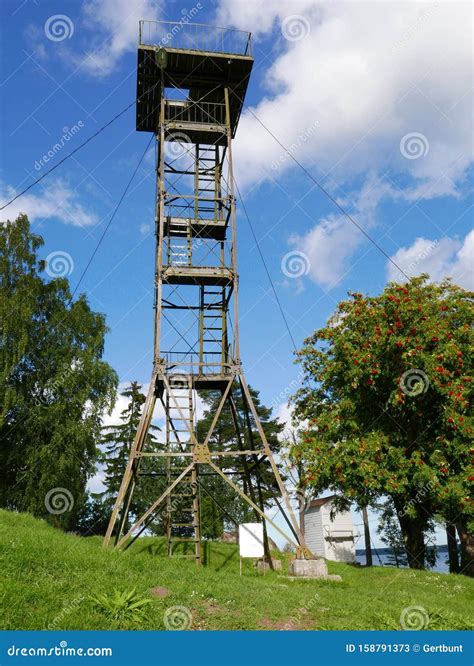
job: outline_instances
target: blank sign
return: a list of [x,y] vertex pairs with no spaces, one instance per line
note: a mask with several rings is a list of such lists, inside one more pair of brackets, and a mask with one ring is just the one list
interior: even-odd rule
[[259,558],[264,556],[263,533],[263,523],[245,523],[240,525],[239,526],[239,537],[240,557],[247,558]]

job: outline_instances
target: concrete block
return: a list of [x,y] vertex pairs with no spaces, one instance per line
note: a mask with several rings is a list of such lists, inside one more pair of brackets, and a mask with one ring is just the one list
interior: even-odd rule
[[312,560],[296,559],[291,562],[289,566],[289,575],[294,577],[317,578],[328,577],[328,571],[326,563],[323,558]]
[[260,571],[266,571],[270,569],[269,564],[269,563],[263,560],[259,560],[256,562],[257,570]]
[[[266,561],[262,560],[258,560],[257,563],[257,568],[259,571],[268,570],[270,569],[269,563]],[[273,569],[276,570],[281,570],[282,568],[282,564],[281,560],[276,559],[272,558]]]

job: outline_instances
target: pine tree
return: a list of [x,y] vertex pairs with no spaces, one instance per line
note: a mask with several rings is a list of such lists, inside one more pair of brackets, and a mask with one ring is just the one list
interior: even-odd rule
[[[140,420],[141,411],[146,398],[141,391],[141,387],[136,381],[132,381],[130,385],[120,395],[130,400],[120,416],[120,423],[104,427],[101,442],[104,450],[101,461],[105,464],[105,473],[104,484],[107,488],[102,495],[102,499],[111,509],[117,496]],[[141,460],[139,471],[141,478],[135,487],[130,506],[130,517],[138,517],[146,510],[159,495],[164,484],[164,476],[157,476],[165,473],[165,464],[163,458],[148,457]],[[160,428],[152,424],[148,431],[144,446],[147,452],[157,451],[159,447],[155,434]]]
[[405,546],[402,533],[397,519],[395,513],[395,509],[392,502],[388,501],[382,505],[382,511],[377,529],[379,535],[382,542],[390,549],[387,559],[388,564],[398,567],[403,566],[407,566],[407,560]]
[[[253,417],[249,415],[240,386],[236,384],[232,389],[237,418],[238,430],[237,434],[231,410],[226,402],[209,442],[209,449],[221,451],[261,449],[261,441]],[[264,506],[270,506],[272,496],[280,495],[274,476],[267,460],[255,466],[255,461],[246,461],[243,456],[219,459],[223,469],[238,469],[244,471],[246,464],[252,481],[250,488],[245,474],[231,476],[233,480],[238,486],[260,506],[259,485]],[[200,482],[208,487],[213,496],[237,523],[253,521],[257,518],[253,509],[220,477],[203,477]],[[212,500],[203,493],[202,512],[202,524],[203,534],[212,538],[215,533],[221,533],[226,528],[234,529],[236,524],[222,511],[215,512]],[[261,402],[257,391],[249,387],[250,392],[270,447],[274,451],[278,451],[280,446],[278,438],[284,426],[271,417],[271,409],[264,406]],[[197,422],[198,441],[203,441],[208,432],[221,399],[221,394],[215,390],[200,394],[206,406],[203,417]]]

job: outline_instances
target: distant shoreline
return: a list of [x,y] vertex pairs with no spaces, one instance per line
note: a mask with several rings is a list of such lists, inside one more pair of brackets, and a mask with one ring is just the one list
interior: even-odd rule
[[[375,551],[381,555],[392,555],[392,549],[387,547],[379,548],[372,546],[372,551],[375,552]],[[447,543],[443,545],[437,545],[435,546],[438,553],[443,552],[448,552],[448,548]],[[356,556],[365,556],[365,549],[356,549]]]

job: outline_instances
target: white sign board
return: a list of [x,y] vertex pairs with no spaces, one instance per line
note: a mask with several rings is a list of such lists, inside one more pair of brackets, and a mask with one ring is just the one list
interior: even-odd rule
[[263,531],[263,523],[245,523],[240,525],[239,526],[239,539],[240,557],[245,558],[260,558],[264,556]]

